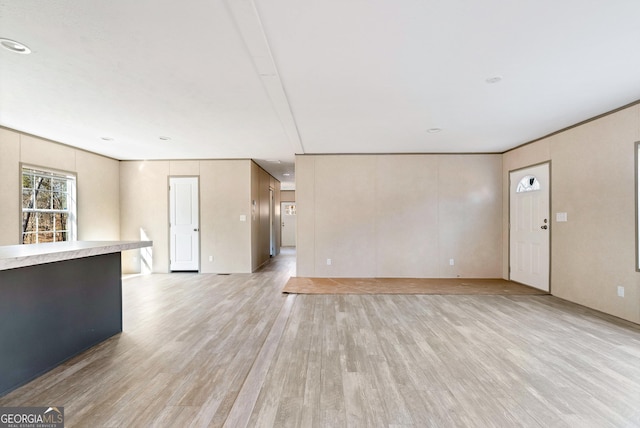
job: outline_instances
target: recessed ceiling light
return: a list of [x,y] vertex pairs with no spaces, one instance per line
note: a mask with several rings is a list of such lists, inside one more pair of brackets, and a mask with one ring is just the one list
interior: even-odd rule
[[102,140],[107,141],[112,141],[115,140],[111,137],[100,137]]
[[272,163],[277,163],[277,164],[281,163],[281,161],[277,159],[267,159],[267,162]]
[[442,131],[442,129],[441,128],[433,127],[435,128],[431,128],[426,131],[429,133],[438,133]]
[[12,52],[16,53],[25,54],[30,54],[32,50],[25,45],[19,42],[12,40],[4,38],[0,38],[0,45],[4,48]]
[[171,138],[166,136],[160,136],[159,139],[165,141],[171,140]]
[[291,175],[290,173],[284,173],[283,176],[287,176],[287,177]]
[[501,82],[504,79],[500,76],[494,76],[486,79],[486,82],[489,84],[493,84]]

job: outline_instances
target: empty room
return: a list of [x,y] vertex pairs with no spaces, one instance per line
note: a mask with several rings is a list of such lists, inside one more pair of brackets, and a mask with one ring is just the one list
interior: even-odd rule
[[396,0],[210,0],[187,3],[139,1],[0,1],[0,426],[133,427],[640,427],[640,109],[639,2],[630,0],[585,2]]

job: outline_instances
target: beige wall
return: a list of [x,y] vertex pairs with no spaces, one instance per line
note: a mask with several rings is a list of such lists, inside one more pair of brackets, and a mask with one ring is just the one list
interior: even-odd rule
[[[499,277],[502,272],[502,235],[501,155],[329,155],[325,156],[296,156],[297,239],[297,276],[342,277]],[[332,264],[327,266],[327,259],[332,259]],[[448,264],[453,257],[455,266]]]
[[[549,160],[551,164],[551,292],[557,296],[640,324],[640,274],[635,271],[635,173],[634,160],[635,142],[640,140],[640,106],[636,105],[504,154],[503,173],[503,213],[508,220],[508,175],[510,170]],[[508,226],[506,220],[503,228],[504,248],[503,260],[508,260]],[[567,212],[569,221],[559,223],[555,221],[556,212]],[[617,286],[625,286],[625,298],[617,297]],[[504,264],[503,276],[508,278],[508,263]]]
[[4,197],[0,209],[0,245],[12,245],[20,243],[20,163],[69,172],[76,173],[77,177],[78,240],[120,240],[119,210],[119,162],[115,160],[15,131],[0,128],[0,192]]
[[20,194],[21,190],[20,177],[20,134],[15,132],[0,128],[0,194],[3,200],[0,206],[0,245],[14,245],[20,243]]
[[[142,232],[154,242],[152,272],[167,272],[169,268],[168,196],[168,176],[199,176],[200,196],[200,272],[205,273],[242,273],[251,272],[252,237],[251,232],[251,160],[204,160],[200,161],[121,161],[121,200],[122,233],[123,239],[141,239]],[[131,252],[122,268],[129,272],[138,272],[142,269],[140,253]],[[246,216],[246,221],[241,221],[241,215]]]
[[76,151],[77,192],[78,204],[78,240],[120,240],[120,224],[119,220],[120,212],[120,200],[119,165],[118,161],[83,151]]
[[[200,179],[201,223],[202,272],[230,273],[251,271],[251,256],[250,185],[251,162],[246,160],[232,160],[222,161],[213,160],[202,162]],[[240,221],[240,215],[245,215],[246,221]],[[209,262],[209,256],[213,256],[213,262]]]
[[282,190],[280,193],[281,202],[294,202],[296,201],[295,196],[295,191],[291,190]]
[[150,264],[147,259],[140,256],[141,250],[127,252],[122,259],[124,273],[153,272],[167,272],[169,257],[168,224],[168,177],[170,173],[170,161],[125,161],[120,163],[120,205],[121,239],[126,240],[153,240]]

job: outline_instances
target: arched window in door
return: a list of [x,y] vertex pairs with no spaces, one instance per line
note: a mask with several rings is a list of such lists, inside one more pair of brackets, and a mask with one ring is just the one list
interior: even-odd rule
[[521,179],[517,186],[516,191],[518,193],[524,192],[535,191],[540,190],[540,184],[536,177],[531,175],[527,175]]

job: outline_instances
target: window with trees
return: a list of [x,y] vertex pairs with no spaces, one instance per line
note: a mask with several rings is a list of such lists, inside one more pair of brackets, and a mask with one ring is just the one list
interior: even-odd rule
[[27,167],[22,167],[22,244],[28,244],[76,240],[76,179],[74,175]]

